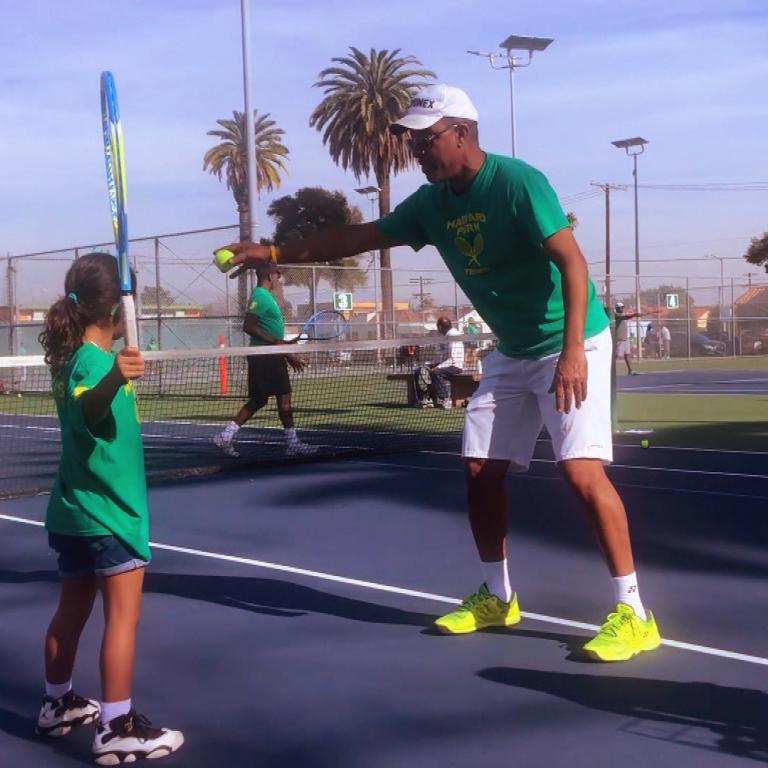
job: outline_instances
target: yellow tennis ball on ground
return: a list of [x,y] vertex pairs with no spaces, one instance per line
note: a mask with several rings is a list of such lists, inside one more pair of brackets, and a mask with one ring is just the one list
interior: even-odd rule
[[222,248],[214,251],[214,262],[221,272],[225,273],[231,269],[233,265],[230,263],[235,254],[230,249]]
[[22,393],[17,393],[17,397],[20,398],[22,398]]
[[640,444],[643,449],[647,449],[649,446],[649,440],[644,438],[645,439],[642,439]]

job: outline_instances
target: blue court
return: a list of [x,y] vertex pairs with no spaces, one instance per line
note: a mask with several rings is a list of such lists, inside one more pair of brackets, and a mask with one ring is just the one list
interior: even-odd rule
[[[287,467],[269,466],[151,488],[154,560],[148,572],[134,702],[157,723],[183,729],[188,740],[181,751],[164,762],[181,766],[469,766],[477,763],[555,766],[636,764],[718,766],[744,765],[768,760],[768,668],[764,585],[768,574],[767,455],[619,447],[611,473],[628,505],[644,602],[656,613],[666,644],[656,651],[614,666],[587,662],[579,649],[609,609],[612,595],[607,573],[580,510],[552,463],[549,443],[540,440],[531,473],[509,478],[511,500],[510,570],[525,617],[518,627],[453,638],[433,634],[429,624],[480,583],[480,576],[464,510],[464,485],[460,458],[451,451]],[[0,501],[3,553],[0,559],[1,644],[0,751],[13,766],[90,765],[90,729],[50,742],[32,735],[41,688],[43,631],[55,607],[58,577],[41,528],[46,497]],[[102,620],[95,613],[84,637],[74,682],[82,694],[98,697],[97,659]]]

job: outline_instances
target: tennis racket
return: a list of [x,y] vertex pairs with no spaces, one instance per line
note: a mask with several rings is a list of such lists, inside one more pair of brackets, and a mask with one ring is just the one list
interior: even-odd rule
[[346,336],[349,324],[345,317],[339,312],[335,310],[328,309],[322,310],[312,315],[303,325],[299,337],[300,340],[329,340],[342,338]]
[[125,332],[125,345],[131,347],[138,347],[138,335],[131,273],[128,250],[127,209],[127,194],[122,130],[119,112],[115,82],[110,71],[101,72],[100,82],[103,137],[109,202],[117,255],[121,296],[121,303]]

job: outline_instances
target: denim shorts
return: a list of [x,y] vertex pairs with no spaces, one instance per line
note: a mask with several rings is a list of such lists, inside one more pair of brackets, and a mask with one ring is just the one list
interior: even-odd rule
[[86,575],[111,576],[144,567],[149,563],[140,558],[121,541],[113,535],[95,536],[70,536],[49,532],[49,546],[57,552],[59,572],[62,577],[70,577]]

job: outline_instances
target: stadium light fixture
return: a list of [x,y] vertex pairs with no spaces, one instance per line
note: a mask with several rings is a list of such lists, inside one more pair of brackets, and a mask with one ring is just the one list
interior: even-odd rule
[[[518,36],[512,35],[503,40],[499,45],[505,52],[494,52],[490,53],[478,51],[466,51],[470,54],[487,58],[493,69],[507,69],[509,73],[510,95],[511,143],[512,157],[516,156],[515,96],[514,85],[514,71],[519,68],[530,66],[534,52],[543,51],[552,43],[554,39],[546,38]],[[527,60],[515,55],[516,51],[528,52]]]

